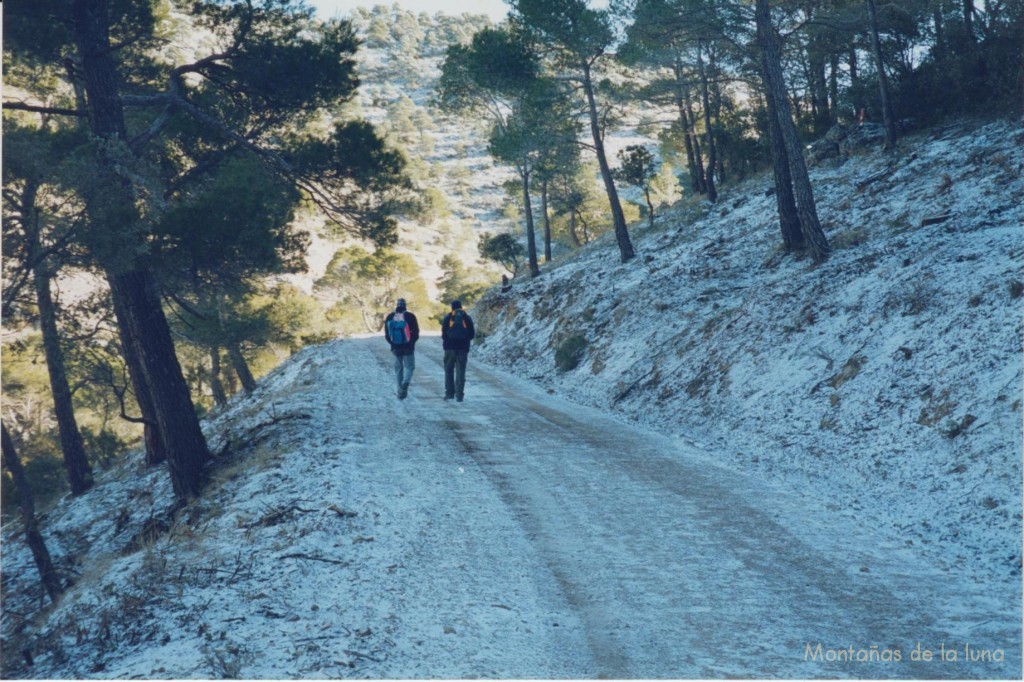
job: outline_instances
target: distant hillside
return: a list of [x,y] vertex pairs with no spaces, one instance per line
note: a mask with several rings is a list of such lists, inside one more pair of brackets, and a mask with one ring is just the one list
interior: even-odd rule
[[604,407],[728,455],[724,463],[783,483],[869,524],[887,528],[898,542],[926,545],[944,565],[987,579],[1019,581],[1021,517],[1022,256],[1024,131],[1016,121],[957,123],[908,137],[894,154],[868,153],[811,170],[819,212],[835,251],[822,267],[783,255],[770,176],[725,191],[717,205],[682,205],[660,218],[654,230],[636,230],[637,259],[621,265],[613,242],[601,240],[535,281],[518,283],[511,293],[490,292],[476,307],[482,357],[581,402]]

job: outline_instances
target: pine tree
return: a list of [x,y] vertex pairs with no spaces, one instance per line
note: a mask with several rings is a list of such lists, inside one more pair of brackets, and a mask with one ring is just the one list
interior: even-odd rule
[[[387,150],[370,125],[356,121],[337,123],[327,136],[295,132],[313,111],[351,99],[357,85],[352,56],[358,43],[347,22],[316,22],[300,3],[288,0],[272,3],[198,3],[192,20],[203,23],[223,40],[217,51],[191,63],[170,67],[154,58],[155,0],[43,0],[12,5],[5,22],[6,45],[30,69],[47,69],[64,77],[81,96],[70,106],[4,105],[41,114],[86,119],[96,143],[81,148],[90,166],[77,184],[89,224],[82,241],[106,275],[127,356],[134,352],[137,388],[150,398],[161,445],[168,454],[175,495],[184,499],[199,494],[209,455],[173,343],[161,300],[167,294],[159,277],[164,244],[161,218],[168,205],[189,201],[194,190],[207,182],[230,157],[241,154],[256,159],[283,184],[301,189],[339,228],[382,244],[395,241],[394,211],[405,204],[401,157]],[[71,50],[78,62],[62,59]]]
[[633,258],[635,253],[604,146],[604,130],[595,92],[595,68],[600,59],[609,54],[614,38],[608,12],[590,9],[584,0],[513,0],[511,4],[517,19],[537,36],[537,41],[558,53],[558,66],[578,84],[582,90],[589,119],[593,146],[608,199],[621,261],[626,262]]

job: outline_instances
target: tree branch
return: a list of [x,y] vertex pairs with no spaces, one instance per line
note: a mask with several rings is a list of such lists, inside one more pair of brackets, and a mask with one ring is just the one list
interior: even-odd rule
[[88,117],[87,112],[75,109],[71,109],[28,104],[22,101],[3,101],[2,108],[6,110],[18,110],[44,114],[79,117]]

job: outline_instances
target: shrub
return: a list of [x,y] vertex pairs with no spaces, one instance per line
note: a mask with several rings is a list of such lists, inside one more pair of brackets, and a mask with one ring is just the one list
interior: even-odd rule
[[575,369],[579,364],[585,352],[587,341],[583,336],[575,335],[567,339],[556,349],[555,356],[556,365],[561,373]]

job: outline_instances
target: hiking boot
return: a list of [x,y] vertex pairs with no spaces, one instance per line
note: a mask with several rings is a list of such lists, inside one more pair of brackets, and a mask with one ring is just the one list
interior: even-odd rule
[[400,386],[398,390],[397,397],[401,400],[405,399],[408,394],[408,384],[403,384],[405,385]]
[[463,396],[458,396],[456,399],[457,402],[463,402]]
[[443,399],[446,401],[451,400],[455,397],[451,395],[445,395]]

